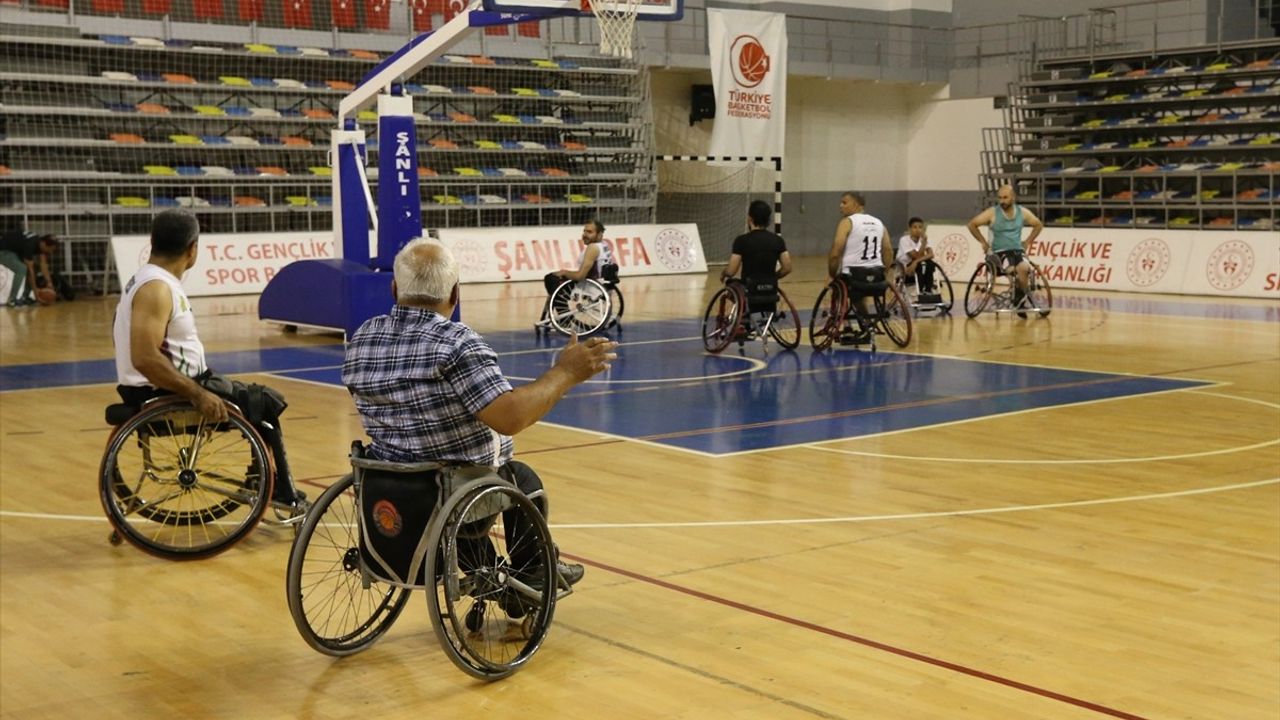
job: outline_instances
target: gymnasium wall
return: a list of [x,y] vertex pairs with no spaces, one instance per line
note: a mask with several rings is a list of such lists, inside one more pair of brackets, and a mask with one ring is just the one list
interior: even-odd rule
[[[784,234],[794,255],[821,255],[827,251],[838,215],[837,206],[841,192],[855,189],[867,194],[869,211],[883,219],[895,238],[912,214],[934,219],[966,220],[977,211],[981,128],[1002,125],[1002,113],[994,109],[990,98],[949,100],[943,87],[795,77],[787,82],[787,150],[784,159]],[[709,73],[653,70],[652,78],[656,147],[660,154],[705,155],[715,120],[705,120],[689,125],[690,85],[710,83]],[[739,198],[725,198],[707,202],[742,202]]]

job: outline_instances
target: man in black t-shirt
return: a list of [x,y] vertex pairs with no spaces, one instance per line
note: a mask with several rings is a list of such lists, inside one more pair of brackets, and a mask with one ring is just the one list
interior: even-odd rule
[[37,273],[35,265],[38,259],[40,274],[44,276],[45,283],[44,287],[54,288],[48,262],[48,255],[56,249],[58,243],[55,235],[38,235],[25,230],[13,230],[0,237],[0,264],[12,271],[14,276],[7,302],[9,306],[34,304],[34,292],[37,285]]
[[[749,298],[756,293],[757,288],[776,288],[777,281],[791,272],[791,258],[781,237],[765,229],[771,219],[772,211],[767,202],[756,200],[750,204],[748,212],[748,232],[739,236],[734,240],[728,265],[722,273],[722,280],[727,282],[736,276],[740,270]],[[768,310],[752,308],[752,312]]]

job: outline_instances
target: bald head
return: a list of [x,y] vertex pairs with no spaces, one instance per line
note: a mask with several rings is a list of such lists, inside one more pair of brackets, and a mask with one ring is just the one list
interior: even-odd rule
[[397,293],[397,303],[414,305],[436,305],[449,302],[454,289],[458,282],[458,264],[451,251],[438,241],[426,238],[417,238],[405,245],[396,256],[393,270]]
[[1000,205],[1003,209],[1008,210],[1012,208],[1016,199],[1016,193],[1011,185],[1005,184],[1000,187],[998,191],[997,198]]

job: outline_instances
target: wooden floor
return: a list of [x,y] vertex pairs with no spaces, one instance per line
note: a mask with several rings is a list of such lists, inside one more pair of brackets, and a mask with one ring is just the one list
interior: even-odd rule
[[[420,595],[383,641],[361,654],[336,661],[311,651],[294,630],[285,602],[284,573],[291,533],[265,527],[219,558],[176,565],[109,543],[94,479],[107,430],[100,413],[115,396],[107,383],[0,393],[0,715],[6,718],[658,718],[1084,718],[1099,717],[1276,719],[1280,710],[1280,315],[1276,302],[1061,292],[1048,319],[923,319],[910,352],[985,361],[1210,381],[1212,386],[1014,413],[896,433],[716,457],[543,424],[518,436],[517,451],[550,486],[556,541],[589,569],[577,592],[558,608],[549,641],[529,666],[505,682],[483,685],[455,670],[437,645]],[[0,365],[109,359],[113,297],[33,309],[0,309]],[[251,374],[288,394],[287,441],[295,472],[314,493],[344,473],[346,447],[361,435],[351,402],[340,388]],[[212,352],[338,342],[319,333],[286,334],[257,320],[253,298],[197,300],[201,335]],[[715,284],[705,277],[627,278],[628,323],[699,316]],[[541,283],[463,287],[466,317],[481,332],[528,327],[542,300]],[[806,260],[785,286],[803,311],[820,290],[819,262]]]

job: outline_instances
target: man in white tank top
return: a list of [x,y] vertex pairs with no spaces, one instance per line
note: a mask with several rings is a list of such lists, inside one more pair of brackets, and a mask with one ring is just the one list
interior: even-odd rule
[[113,331],[119,392],[126,403],[136,405],[159,389],[176,394],[190,401],[205,418],[214,423],[227,420],[227,409],[222,399],[197,383],[196,378],[207,371],[204,349],[197,335],[194,316],[179,278],[197,262],[199,226],[194,216],[178,211],[166,211],[157,215],[153,224],[150,259],[125,286],[115,315]]
[[[139,406],[149,399],[172,393],[187,399],[208,422],[226,422],[229,413],[223,397],[207,388],[217,387],[238,404],[272,452],[276,473],[272,500],[290,506],[296,514],[305,510],[305,495],[296,489],[290,472],[276,409],[269,415],[260,409],[268,406],[282,410],[285,405],[282,396],[269,388],[241,383],[210,375],[203,346],[198,337],[194,315],[180,278],[197,263],[199,224],[194,216],[178,209],[160,212],[153,221],[150,258],[125,286],[115,314],[113,331],[118,382],[117,391],[127,405]],[[280,401],[274,405],[262,399],[266,393]]]
[[[861,193],[849,191],[842,194],[839,206],[842,218],[837,224],[828,261],[829,278],[834,279],[843,273],[853,276],[854,283],[849,286],[851,297],[859,303],[864,313],[872,313],[871,307],[865,294],[858,291],[859,286],[869,283],[884,282],[886,265],[892,262],[893,255],[891,241],[883,223],[877,218],[865,212],[865,198]],[[847,342],[858,343],[869,338],[865,332],[847,338]]]

